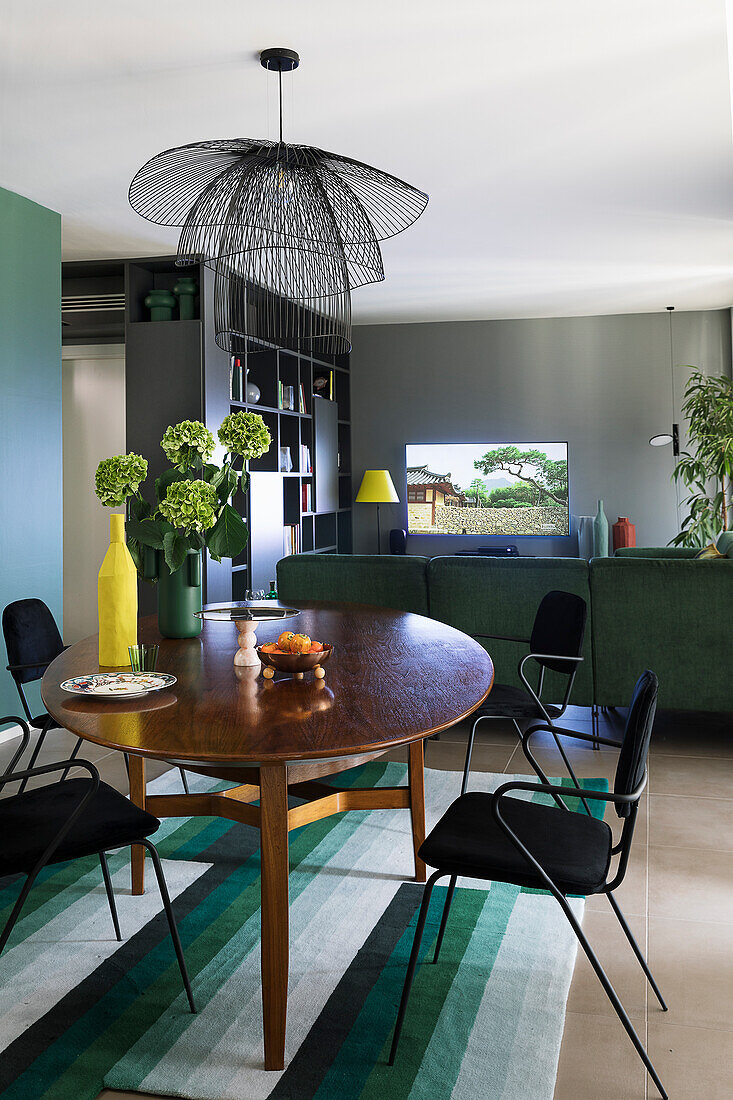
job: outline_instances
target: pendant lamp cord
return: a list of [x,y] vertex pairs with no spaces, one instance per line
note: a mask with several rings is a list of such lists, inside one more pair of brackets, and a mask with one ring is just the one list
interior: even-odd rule
[[279,143],[282,144],[283,140],[283,124],[282,101],[282,70],[280,67],[278,71],[279,81]]

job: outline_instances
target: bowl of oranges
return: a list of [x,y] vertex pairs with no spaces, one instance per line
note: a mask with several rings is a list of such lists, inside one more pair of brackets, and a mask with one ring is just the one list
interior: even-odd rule
[[332,645],[315,641],[305,634],[297,634],[291,631],[283,631],[276,642],[267,643],[257,647],[257,653],[263,666],[263,676],[267,679],[272,679],[276,670],[282,672],[289,673],[297,679],[303,679],[305,672],[314,671],[316,678],[323,679],[325,672],[322,666],[330,657],[333,650]]

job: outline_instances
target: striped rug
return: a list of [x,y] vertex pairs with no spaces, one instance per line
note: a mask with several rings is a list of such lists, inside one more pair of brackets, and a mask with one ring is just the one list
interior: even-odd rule
[[[404,879],[412,871],[407,813],[389,810],[342,814],[291,833],[291,954],[286,1064],[284,1072],[263,1071],[259,963],[259,850],[256,830],[218,819],[166,819],[155,838],[164,861],[199,1010],[198,1016],[189,1015],[153,876],[143,897],[130,896],[128,849],[110,858],[125,941],[115,941],[97,860],[81,860],[49,869],[40,876],[0,963],[0,1093],[5,1100],[94,1100],[103,1086],[205,1100],[379,1100],[465,1098],[551,1100],[576,942],[558,906],[549,896],[500,884],[460,883],[439,964],[418,970],[396,1066],[389,1070],[385,1060],[423,888]],[[428,770],[426,777],[429,827],[459,792],[460,774]],[[405,780],[404,765],[374,763],[337,778],[341,783],[393,785]],[[424,956],[434,942],[445,888],[437,887],[424,941]],[[0,922],[6,918],[19,886],[0,880]],[[150,786],[159,793],[178,789],[179,777],[171,771]],[[510,777],[476,774],[474,788],[490,790]],[[211,780],[192,776],[194,790],[211,788]]]

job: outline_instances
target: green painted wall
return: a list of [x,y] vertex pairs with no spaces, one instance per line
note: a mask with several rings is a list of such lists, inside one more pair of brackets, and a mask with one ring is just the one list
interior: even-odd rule
[[[60,295],[61,291],[61,216],[18,195],[0,188],[0,241],[3,247],[0,268],[0,609],[14,599],[35,596],[46,601],[60,624],[62,620],[62,444]],[[1,641],[2,667],[0,674],[0,715],[17,713],[20,706],[14,683],[4,668],[8,661]],[[32,706],[41,709],[39,693],[31,687]]]

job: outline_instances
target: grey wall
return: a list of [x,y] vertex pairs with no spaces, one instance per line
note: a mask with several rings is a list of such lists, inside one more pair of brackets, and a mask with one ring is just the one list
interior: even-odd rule
[[[406,527],[405,443],[535,441],[569,440],[570,511],[575,515],[593,514],[601,497],[610,522],[625,514],[636,524],[638,545],[664,545],[678,530],[671,447],[651,448],[647,439],[670,428],[672,409],[668,315],[662,314],[361,326],[354,328],[352,358],[352,458],[355,492],[365,468],[389,468],[403,504],[382,506],[383,548],[391,527]],[[731,373],[731,312],[723,310],[673,314],[676,420],[682,422],[680,406],[690,363],[709,373]],[[436,555],[502,540],[443,536],[413,536],[408,539],[408,553]],[[376,544],[374,506],[354,505],[354,551],[375,552]],[[577,553],[576,539],[519,539],[520,553],[541,555]]]

